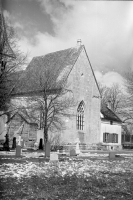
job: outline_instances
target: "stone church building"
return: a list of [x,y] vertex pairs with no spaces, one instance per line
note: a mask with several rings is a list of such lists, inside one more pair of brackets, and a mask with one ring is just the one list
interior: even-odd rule
[[[20,78],[16,92],[13,98],[21,98],[27,96],[33,95],[34,94],[38,95],[39,94],[38,80],[39,74],[43,74],[44,71],[49,67],[50,69],[55,71],[58,80],[62,75],[66,75],[69,88],[73,94],[74,99],[76,104],[71,110],[73,117],[65,119],[66,129],[61,132],[61,136],[63,143],[67,144],[70,143],[75,143],[76,140],[79,139],[81,144],[93,144],[102,143],[106,145],[107,141],[105,141],[104,134],[101,130],[101,121],[103,121],[104,116],[100,117],[101,102],[101,98],[99,89],[97,81],[87,53],[84,45],[82,45],[80,40],[78,39],[76,47],[71,48],[51,53],[47,54],[43,56],[34,57],[31,61],[26,69],[22,74]],[[120,128],[121,126],[121,121],[117,119],[114,113],[112,120],[116,121],[115,126],[118,120]],[[117,136],[121,138],[121,132],[120,130]],[[107,114],[104,111],[105,119]],[[121,145],[120,138],[119,140],[119,145]],[[37,131],[36,135],[41,133]],[[108,119],[105,121],[111,122]],[[104,126],[102,125],[102,131]],[[115,129],[112,130],[115,132]],[[38,88],[38,89],[34,89],[34,88]]]

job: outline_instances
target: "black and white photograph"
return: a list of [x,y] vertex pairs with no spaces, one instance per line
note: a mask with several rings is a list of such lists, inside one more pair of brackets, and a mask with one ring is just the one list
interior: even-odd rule
[[0,0],[0,200],[133,200],[133,1],[87,0]]

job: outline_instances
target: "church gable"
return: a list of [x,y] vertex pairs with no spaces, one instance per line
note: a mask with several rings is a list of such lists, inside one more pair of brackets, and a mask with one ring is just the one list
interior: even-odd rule
[[[84,45],[68,77],[68,85],[70,85],[70,88],[73,92],[74,97],[77,104],[78,105],[74,108],[74,112],[77,117],[78,108],[82,101],[83,103],[84,101],[84,117],[82,114],[81,119],[78,123],[78,120],[76,119],[73,120],[72,124],[75,124],[75,129],[77,137],[82,138],[82,142],[83,140],[83,134],[84,136],[84,140],[88,143],[94,143],[99,142],[100,138],[100,116],[99,118],[100,112],[100,94],[99,90],[94,73],[89,61]],[[75,121],[76,121],[77,120],[77,121],[78,127],[82,127],[81,129],[76,127]],[[83,121],[82,118],[83,118],[85,119]],[[82,121],[84,122],[82,124],[81,120]]]
[[72,68],[68,77],[68,82],[73,85],[70,88],[76,92],[78,97],[80,92],[81,101],[82,99],[83,101],[82,96],[84,96],[84,93],[91,95],[91,97],[100,99],[100,93],[99,89],[94,73],[84,46],[82,44],[82,49],[75,63]]

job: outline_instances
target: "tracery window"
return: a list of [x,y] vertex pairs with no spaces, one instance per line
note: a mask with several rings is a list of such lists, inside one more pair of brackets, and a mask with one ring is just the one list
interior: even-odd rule
[[84,130],[84,103],[85,102],[81,101],[78,107],[77,112],[77,129],[80,130]]

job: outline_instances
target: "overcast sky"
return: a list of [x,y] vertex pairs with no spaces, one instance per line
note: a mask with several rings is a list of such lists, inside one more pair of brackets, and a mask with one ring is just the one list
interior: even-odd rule
[[133,1],[82,1],[48,0],[4,0],[4,14],[9,17],[12,23],[18,32],[21,39],[20,42],[20,49],[25,52],[30,52],[29,59],[31,60],[33,56],[44,55],[47,53],[76,46],[77,39],[81,39],[86,49],[98,81],[102,81],[108,84],[115,82],[121,83],[122,79],[122,75],[129,67],[133,68]]

